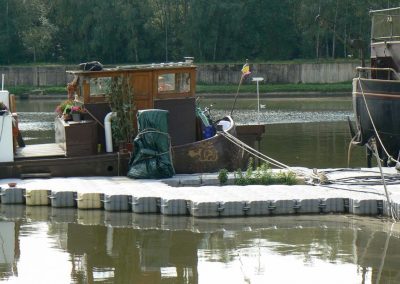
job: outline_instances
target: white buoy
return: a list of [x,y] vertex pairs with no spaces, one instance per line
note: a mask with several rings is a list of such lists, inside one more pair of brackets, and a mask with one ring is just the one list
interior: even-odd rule
[[261,77],[255,77],[251,79],[253,80],[251,81],[255,81],[257,85],[257,101],[258,117],[258,123],[260,123],[260,109],[259,92],[259,82],[263,81],[265,79]]

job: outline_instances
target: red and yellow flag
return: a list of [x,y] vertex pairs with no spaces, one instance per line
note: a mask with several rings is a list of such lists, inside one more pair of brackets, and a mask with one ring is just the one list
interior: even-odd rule
[[247,64],[247,60],[246,62],[243,66],[241,70],[242,74],[242,76],[243,78],[249,75],[250,73],[251,75],[250,67],[248,63]]

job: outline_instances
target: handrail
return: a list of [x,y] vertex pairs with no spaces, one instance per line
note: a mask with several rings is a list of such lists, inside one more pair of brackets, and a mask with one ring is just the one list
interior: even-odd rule
[[399,38],[400,40],[400,35],[394,35],[393,36],[389,36],[375,37],[370,39],[373,41],[382,40],[393,39],[397,39]]
[[376,13],[383,12],[393,11],[400,10],[400,7],[394,7],[396,8],[392,8],[377,10],[370,10],[369,13],[370,14]]
[[395,69],[391,68],[384,68],[368,67],[356,67],[357,72],[366,70],[375,71],[384,71],[393,72],[393,74],[395,74],[398,80],[400,80],[400,76],[396,71]]

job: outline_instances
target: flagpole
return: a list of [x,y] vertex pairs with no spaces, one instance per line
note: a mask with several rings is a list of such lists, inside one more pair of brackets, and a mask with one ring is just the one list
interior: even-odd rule
[[235,97],[234,103],[232,107],[230,115],[232,115],[234,109],[236,104],[237,99],[239,92],[239,90],[244,78],[248,75],[250,74],[250,70],[248,62],[248,59],[246,59],[246,63],[243,66],[241,70],[242,74],[240,80]]
[[232,116],[233,110],[234,110],[238,95],[240,87],[242,83],[243,79],[243,75],[242,75],[239,83],[235,97],[235,98],[231,111],[230,115]]

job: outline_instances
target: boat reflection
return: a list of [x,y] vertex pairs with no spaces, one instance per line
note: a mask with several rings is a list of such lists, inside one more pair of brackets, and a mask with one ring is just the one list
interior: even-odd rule
[[[56,275],[52,279],[52,273],[48,267],[44,266],[39,269],[52,280],[58,279],[58,283],[158,283],[164,282],[183,283],[209,283],[221,277],[231,283],[241,283],[246,279],[252,283],[261,277],[272,280],[287,279],[291,276],[281,272],[274,272],[274,267],[282,261],[287,272],[300,264],[304,269],[312,268],[313,274],[318,275],[331,268],[337,273],[336,280],[346,277],[348,283],[392,283],[400,280],[400,273],[398,269],[400,245],[400,227],[377,219],[357,218],[342,215],[336,216],[302,216],[263,218],[199,219],[184,217],[169,217],[158,215],[141,215],[125,213],[112,213],[105,211],[89,211],[43,207],[2,206],[0,208],[0,234],[2,243],[0,257],[0,280],[30,279],[27,270],[24,266],[32,248],[24,243],[27,238],[35,238],[37,233],[49,244],[47,248],[53,252],[44,251],[35,259],[50,258],[56,253],[69,255],[60,264],[70,272],[62,276]],[[238,270],[244,278],[236,279]],[[277,263],[271,265],[271,259]]]

